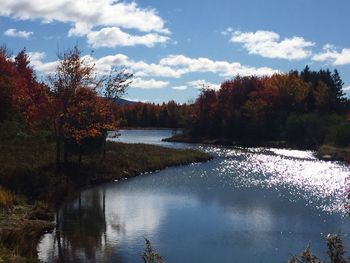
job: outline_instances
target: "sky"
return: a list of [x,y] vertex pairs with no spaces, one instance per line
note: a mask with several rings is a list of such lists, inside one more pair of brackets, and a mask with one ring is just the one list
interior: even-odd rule
[[160,103],[172,100],[182,103],[195,100],[201,87],[219,88],[221,83],[238,75],[244,76],[253,75],[259,76],[270,75],[276,72],[287,72],[293,69],[301,70],[308,64],[312,70],[327,69],[338,69],[344,82],[344,93],[350,95],[350,0],[331,1],[327,0],[222,0],[179,0],[175,1],[157,0],[114,1],[110,0],[0,0],[0,44],[5,45],[15,53],[25,48],[31,59],[31,64],[41,79],[53,73],[57,62],[57,55],[77,45],[83,52],[84,59],[94,62],[97,72],[104,74],[114,67],[125,67],[136,76],[124,97],[130,100]]

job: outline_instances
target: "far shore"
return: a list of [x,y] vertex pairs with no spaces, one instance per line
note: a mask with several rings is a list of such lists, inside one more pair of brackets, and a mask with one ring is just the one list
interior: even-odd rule
[[350,162],[350,147],[338,147],[330,145],[322,145],[316,148],[312,148],[301,145],[292,144],[286,141],[268,141],[258,142],[238,141],[234,141],[226,139],[218,139],[199,137],[191,137],[184,134],[177,134],[171,137],[163,139],[163,141],[170,142],[193,143],[200,144],[204,144],[225,146],[248,147],[262,147],[281,148],[285,148],[301,150],[310,150],[315,151],[315,156],[320,159],[324,160],[335,161],[339,161]]

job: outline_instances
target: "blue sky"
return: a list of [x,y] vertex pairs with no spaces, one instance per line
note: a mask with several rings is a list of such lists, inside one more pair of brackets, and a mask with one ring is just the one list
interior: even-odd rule
[[316,70],[323,68],[338,69],[345,83],[344,90],[350,93],[350,47],[349,20],[350,1],[302,0],[287,1],[273,0],[225,0],[209,1],[189,0],[167,1],[161,0],[125,1],[93,0],[0,0],[0,43],[5,44],[15,53],[25,46],[31,57],[33,66],[42,77],[53,71],[57,58],[57,53],[77,45],[83,50],[85,55],[96,64],[96,69],[102,73],[107,72],[113,66],[125,66],[135,73],[135,79],[124,98],[161,103],[173,99],[180,102],[196,99],[200,87],[207,86],[217,89],[220,83],[237,75],[269,75],[275,72],[287,72],[292,69],[302,69],[307,65]]

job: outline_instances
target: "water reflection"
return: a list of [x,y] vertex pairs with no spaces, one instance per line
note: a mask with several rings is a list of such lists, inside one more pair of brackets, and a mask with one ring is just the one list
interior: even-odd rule
[[[46,235],[39,246],[41,259],[46,262],[141,262],[141,254],[144,248],[143,237],[148,237],[165,258],[167,262],[191,263],[196,262],[252,262],[286,262],[291,255],[302,250],[311,240],[313,249],[319,255],[325,255],[324,237],[329,233],[341,232],[344,236],[345,244],[349,244],[350,221],[342,216],[346,182],[350,169],[342,163],[321,161],[316,159],[311,151],[302,151],[268,148],[234,148],[185,145],[206,151],[216,156],[215,160],[205,163],[172,168],[128,180],[96,187],[82,192],[80,198],[66,204],[59,210],[57,218],[58,228],[53,234]],[[161,143],[161,138],[166,136],[164,131],[147,133],[143,137]],[[133,134],[141,140],[142,132],[138,131]],[[127,141],[132,140],[132,136],[128,136]]]
[[[102,188],[102,191],[97,191],[87,192],[82,195],[80,194],[76,201],[66,203],[56,214],[56,221],[57,227],[53,234],[45,236],[42,243],[46,245],[40,251],[51,251],[42,260],[49,262],[111,262],[113,257],[113,262],[123,262],[112,256],[115,247],[111,247],[107,246],[107,233],[105,192]],[[112,226],[116,232],[121,232],[123,227],[117,223],[117,219]]]

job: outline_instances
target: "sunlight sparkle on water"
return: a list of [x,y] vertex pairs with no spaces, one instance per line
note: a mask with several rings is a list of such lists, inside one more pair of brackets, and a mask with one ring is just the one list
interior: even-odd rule
[[283,189],[287,189],[290,194],[290,202],[303,197],[310,205],[317,203],[317,208],[330,212],[345,212],[344,207],[346,198],[347,178],[349,175],[349,169],[340,163],[334,162],[321,161],[314,157],[312,151],[302,151],[285,149],[263,148],[239,148],[231,149],[215,147],[211,147],[208,151],[222,158],[220,165],[216,168],[219,177],[225,178],[227,181],[227,176],[231,176],[231,184],[237,187],[247,187],[258,186],[267,188]]

